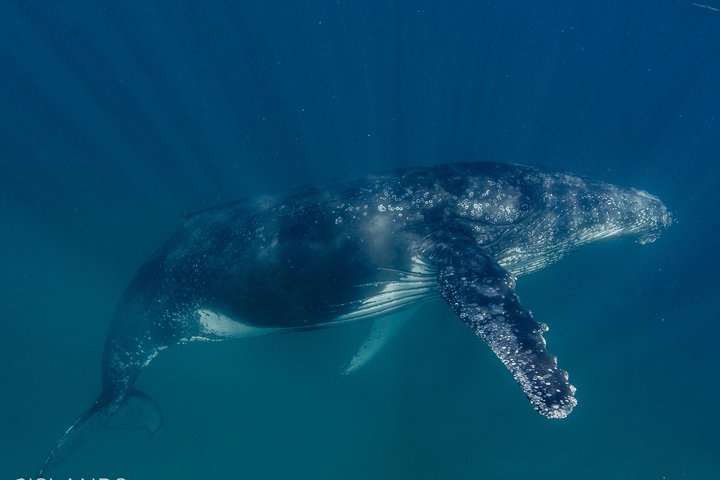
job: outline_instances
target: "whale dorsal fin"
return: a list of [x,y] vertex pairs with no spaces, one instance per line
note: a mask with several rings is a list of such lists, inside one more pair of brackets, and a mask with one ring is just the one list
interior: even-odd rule
[[528,310],[523,307],[514,291],[514,278],[478,247],[474,240],[462,234],[439,240],[429,253],[438,266],[438,279],[440,294],[454,311],[492,350],[510,371],[529,399],[536,411],[549,418],[565,418],[577,403],[574,397],[575,388],[568,383],[567,372],[558,368],[556,358],[547,352],[543,335],[548,326],[536,322]]
[[377,318],[373,322],[369,334],[350,361],[343,367],[342,374],[346,375],[354,372],[368,363],[402,328],[410,317],[412,316],[416,309],[412,308],[397,313],[393,315]]

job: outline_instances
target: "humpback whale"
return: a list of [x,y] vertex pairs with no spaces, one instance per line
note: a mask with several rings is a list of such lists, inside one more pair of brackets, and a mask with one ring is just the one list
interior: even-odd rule
[[533,318],[515,293],[516,278],[547,267],[583,244],[610,237],[632,236],[642,243],[653,242],[673,220],[666,206],[656,197],[644,191],[535,167],[500,163],[468,162],[398,170],[354,181],[228,203],[187,216],[178,230],[136,273],[120,301],[107,335],[101,367],[102,389],[96,400],[63,435],[44,462],[41,472],[47,472],[100,427],[143,426],[153,434],[161,425],[160,409],[151,398],[133,386],[141,372],[162,350],[180,344],[325,328],[368,319],[373,321],[368,337],[342,371],[351,374],[372,358],[422,302],[440,299],[492,350],[507,368],[539,414],[556,419],[567,417],[576,404],[575,389],[548,350],[543,335],[549,327]]

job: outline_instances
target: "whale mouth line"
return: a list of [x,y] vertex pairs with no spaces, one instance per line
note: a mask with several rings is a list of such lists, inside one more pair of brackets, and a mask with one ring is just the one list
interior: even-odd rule
[[637,242],[643,245],[655,242],[669,226],[677,222],[676,216],[668,210],[665,210],[658,218],[657,226],[650,231],[642,232],[638,235]]
[[665,214],[664,219],[664,227],[669,227],[673,224],[677,222],[676,214],[673,212],[668,210]]

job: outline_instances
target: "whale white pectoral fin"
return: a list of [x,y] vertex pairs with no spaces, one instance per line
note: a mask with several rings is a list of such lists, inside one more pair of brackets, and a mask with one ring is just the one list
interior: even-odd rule
[[161,428],[163,421],[162,414],[158,405],[153,399],[136,388],[131,393],[125,400],[121,406],[104,425],[109,428],[143,428],[151,435],[155,434]]
[[444,248],[436,248],[432,254],[438,265],[438,282],[441,295],[453,310],[492,350],[510,371],[525,393],[536,411],[549,418],[565,418],[577,403],[574,396],[575,388],[569,384],[567,372],[558,368],[556,358],[547,352],[543,334],[548,327],[534,321],[529,311],[523,308],[514,290],[514,278],[487,255],[469,238],[451,238],[440,245]]
[[374,320],[368,335],[358,350],[348,363],[344,366],[341,373],[347,375],[356,371],[368,363],[391,339],[395,337],[413,313],[415,309],[400,312],[393,315],[379,318]]

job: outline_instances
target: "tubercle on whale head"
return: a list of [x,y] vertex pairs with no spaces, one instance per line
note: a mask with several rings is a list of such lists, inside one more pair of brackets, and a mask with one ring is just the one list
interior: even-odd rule
[[635,214],[636,212],[635,224],[629,228],[628,233],[633,234],[637,237],[636,241],[641,244],[651,243],[658,239],[661,234],[671,225],[676,221],[675,217],[659,198],[645,191],[631,188],[628,195],[634,196],[636,205]]

